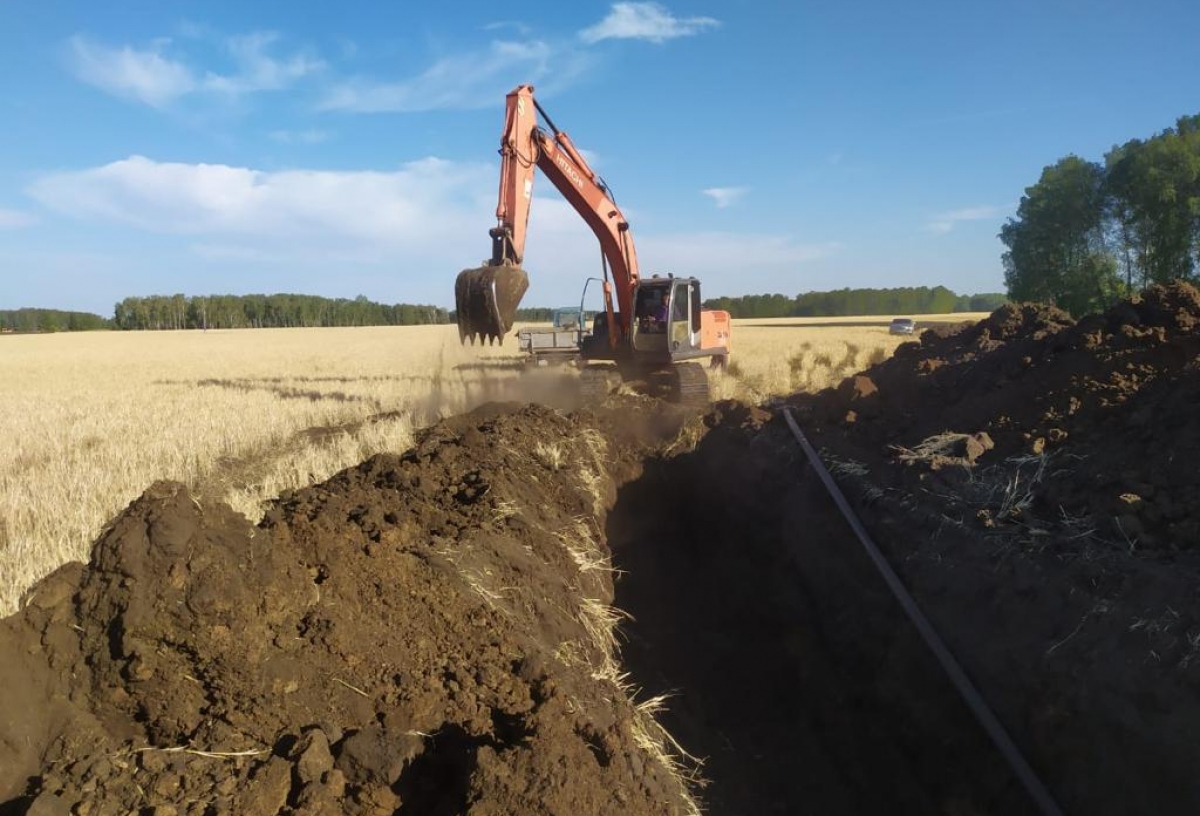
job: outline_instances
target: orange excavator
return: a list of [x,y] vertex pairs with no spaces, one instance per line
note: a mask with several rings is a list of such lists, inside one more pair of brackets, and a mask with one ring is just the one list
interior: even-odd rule
[[[461,271],[455,285],[457,319],[461,341],[502,341],[514,324],[517,308],[530,283],[522,265],[535,170],[540,168],[596,235],[600,242],[603,272],[602,283],[604,310],[596,315],[592,333],[580,339],[581,377],[585,397],[600,398],[622,381],[644,386],[647,391],[669,394],[676,401],[695,404],[708,402],[708,377],[699,360],[709,359],[711,365],[725,365],[730,353],[730,316],[727,312],[701,309],[700,281],[693,277],[640,276],[633,235],[607,184],[593,170],[565,132],[559,130],[534,97],[534,87],[523,84],[508,94],[500,150],[502,159],[496,227],[490,230],[493,256],[480,267]],[[539,114],[548,130],[539,125]]]

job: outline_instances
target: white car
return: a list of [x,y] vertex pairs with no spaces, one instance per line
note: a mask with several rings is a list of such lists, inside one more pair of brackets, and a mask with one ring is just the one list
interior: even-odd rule
[[916,326],[914,320],[907,318],[896,318],[891,321],[889,329],[889,333],[895,335],[910,335],[914,334]]

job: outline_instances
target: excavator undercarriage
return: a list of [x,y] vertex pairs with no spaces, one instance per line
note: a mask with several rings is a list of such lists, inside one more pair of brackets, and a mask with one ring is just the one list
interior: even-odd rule
[[624,385],[639,393],[663,399],[689,407],[706,407],[710,400],[709,380],[704,366],[695,362],[682,362],[654,367],[622,367],[600,363],[587,363],[580,372],[581,394],[585,404],[600,402]]

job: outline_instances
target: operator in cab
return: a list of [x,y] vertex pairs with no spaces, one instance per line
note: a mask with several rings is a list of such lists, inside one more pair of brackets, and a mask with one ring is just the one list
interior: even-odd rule
[[660,332],[665,332],[669,316],[669,292],[664,291],[662,295],[661,302],[653,317],[655,326],[655,331]]

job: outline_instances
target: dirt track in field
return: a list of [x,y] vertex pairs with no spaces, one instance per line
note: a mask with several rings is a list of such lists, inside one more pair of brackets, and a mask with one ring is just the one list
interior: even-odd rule
[[[155,485],[102,532],[88,565],[68,565],[39,584],[0,629],[0,814],[379,814],[688,813],[690,791],[709,814],[796,813],[1008,814],[1033,812],[1008,770],[966,713],[835,513],[777,415],[727,402],[701,417],[644,398],[614,397],[604,407],[568,414],[537,406],[497,403],[435,425],[403,456],[378,456],[319,485],[280,497],[257,528],[218,504],[167,482]],[[1006,307],[972,328],[932,331],[838,390],[788,400],[890,559],[1067,813],[1195,813],[1200,643],[1196,582],[1200,545],[1200,419],[1200,294],[1178,285],[1079,323],[1047,308]],[[670,743],[638,701],[670,695],[659,721],[702,763],[689,784],[663,760]]]

